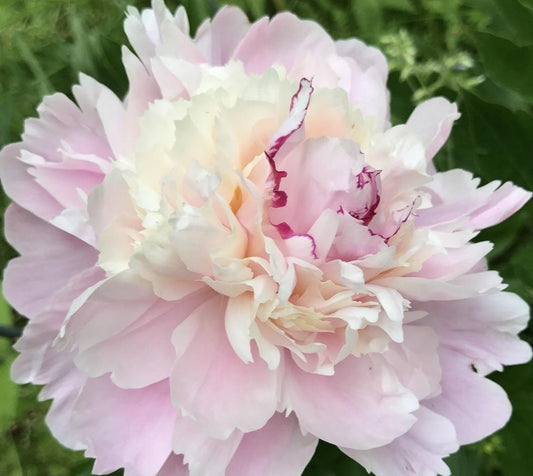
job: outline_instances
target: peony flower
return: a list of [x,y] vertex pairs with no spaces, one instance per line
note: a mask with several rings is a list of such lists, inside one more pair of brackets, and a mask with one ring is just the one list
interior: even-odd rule
[[124,47],[122,57],[131,88],[123,102],[99,82],[82,75],[73,90],[77,105],[59,93],[45,98],[38,110],[40,118],[27,120],[22,142],[5,147],[1,154],[1,182],[13,202],[6,213],[6,235],[21,256],[11,261],[4,275],[4,293],[14,308],[29,318],[11,374],[16,381],[44,385],[40,398],[53,400],[46,421],[58,441],[95,459],[94,473],[103,474],[124,467],[126,476],[207,475],[300,475],[321,439],[333,444],[377,476],[450,474],[442,458],[502,427],[512,411],[504,391],[485,375],[506,365],[528,361],[532,350],[516,336],[527,325],[528,307],[518,296],[506,292],[498,273],[487,270],[486,259],[491,243],[470,241],[483,229],[501,222],[527,202],[531,194],[509,183],[493,182],[483,186],[465,170],[436,171],[431,162],[459,116],[455,105],[440,97],[417,106],[406,124],[390,127],[388,116],[387,68],[383,54],[357,40],[333,41],[319,25],[285,13],[250,24],[240,9],[225,6],[190,39],[184,8],[172,15],[159,0],[148,10],[129,9],[124,28],[137,55]]

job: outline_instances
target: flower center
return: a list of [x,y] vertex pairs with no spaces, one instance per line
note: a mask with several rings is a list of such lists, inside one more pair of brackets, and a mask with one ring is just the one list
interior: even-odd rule
[[[409,220],[410,214],[396,217],[381,194],[381,171],[367,162],[361,149],[369,144],[353,140],[353,112],[344,110],[345,124],[338,120],[327,136],[316,136],[324,102],[318,101],[314,110],[313,97],[332,92],[317,89],[304,77],[296,87],[279,72],[249,77],[237,68],[238,81],[231,81],[231,74],[223,75],[186,101],[156,101],[144,115],[134,157],[121,158],[91,199],[109,201],[97,209],[106,211],[102,217],[91,217],[98,231],[101,266],[110,274],[130,268],[152,283],[155,294],[166,300],[180,300],[189,293],[206,286],[227,297],[226,330],[237,354],[246,361],[253,359],[251,348],[241,342],[256,340],[259,356],[275,367],[284,348],[291,353],[299,366],[313,372],[331,373],[335,364],[350,354],[384,351],[391,340],[402,340],[402,321],[409,304],[399,294],[371,282],[384,269],[397,268],[395,251],[387,240]],[[382,255],[381,266],[364,261]],[[387,236],[384,231],[394,220],[395,232]],[[114,203],[120,202],[121,216],[114,214]]]

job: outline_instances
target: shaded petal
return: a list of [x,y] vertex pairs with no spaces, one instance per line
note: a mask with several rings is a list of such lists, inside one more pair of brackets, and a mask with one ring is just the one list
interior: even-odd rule
[[403,343],[392,342],[383,356],[393,369],[401,383],[415,394],[419,401],[437,395],[440,391],[441,369],[437,351],[439,343],[437,335],[431,327],[403,325]]
[[[11,375],[14,380],[21,383],[47,384],[53,380],[56,375],[48,370],[55,366],[49,363],[50,359],[54,359],[57,353],[52,344],[67,314],[73,300],[89,287],[99,282],[103,277],[102,269],[96,268],[91,268],[74,276],[64,287],[51,297],[47,307],[26,324],[23,335],[16,343],[14,347],[20,354],[15,360],[11,368]],[[71,356],[61,354],[64,361],[69,362]]]
[[411,129],[419,135],[426,149],[426,157],[428,161],[432,160],[449,136],[454,121],[460,117],[460,115],[457,110],[457,105],[441,97],[437,97],[428,100],[420,104],[413,112],[408,119],[407,124]]
[[432,181],[423,188],[430,193],[432,204],[431,208],[423,209],[417,212],[416,223],[420,226],[433,226],[461,219],[463,217],[470,217],[468,226],[478,230],[497,224],[513,214],[525,204],[532,195],[528,192],[508,182],[502,185],[500,181],[493,181],[479,188],[480,178],[473,178],[472,173],[459,169],[454,169],[444,172],[435,174]]
[[42,188],[28,172],[29,166],[20,160],[23,144],[19,143],[9,145],[3,148],[0,153],[0,176],[3,188],[7,195],[23,207],[40,217],[47,220],[51,219],[62,211],[63,207],[49,192]]
[[162,467],[159,471],[156,476],[190,476],[188,467],[184,464],[182,455],[178,455],[171,453]]
[[235,353],[229,342],[224,329],[224,316],[227,300],[220,295],[207,301],[174,331],[172,338],[177,354],[177,360],[171,374],[171,390],[173,403],[186,414],[194,418],[201,430],[211,437],[226,438],[236,429],[247,432],[261,428],[272,415],[277,407],[278,377],[277,371],[269,371],[263,359],[256,359],[253,363],[245,364]]
[[[136,320],[120,332],[82,350],[75,358],[76,365],[91,377],[97,377],[111,371],[110,377],[114,384],[122,388],[140,388],[162,380],[168,378],[175,360],[175,351],[169,337],[177,326],[193,312],[212,292],[205,287],[204,290],[190,294],[181,300],[169,302],[158,300],[143,313],[138,315]],[[100,301],[97,305],[94,297],[86,304],[92,313],[104,314],[108,307],[108,303]],[[135,310],[128,307],[124,304],[122,312],[126,312],[133,317]],[[110,313],[108,317],[111,321],[116,317]]]
[[470,224],[476,229],[483,229],[500,223],[520,209],[531,197],[532,193],[514,185],[510,182],[506,182],[493,193],[487,203],[472,214]]
[[374,283],[397,290],[406,298],[423,302],[430,301],[443,301],[463,299],[491,292],[498,291],[505,287],[502,283],[502,280],[498,273],[494,271],[483,272],[467,274],[457,277],[449,281],[430,279],[418,277],[388,277],[376,279]]
[[143,64],[127,47],[123,46],[122,51],[122,61],[128,77],[129,89],[125,100],[126,106],[129,112],[138,116],[142,115],[152,101],[161,97],[161,93],[153,77]]
[[235,49],[247,33],[250,27],[250,23],[242,10],[236,7],[225,5],[216,14],[211,22],[207,21],[200,26],[196,34],[195,41],[198,48],[203,54],[209,64],[214,65],[223,65],[229,61]]
[[286,152],[282,148],[276,159],[277,167],[283,169],[284,176],[280,193],[286,195],[286,203],[278,205],[274,200],[269,213],[272,223],[287,223],[296,234],[307,233],[324,209],[343,210],[347,213],[354,213],[368,204],[367,187],[358,187],[358,180],[363,170],[364,162],[359,148],[355,142],[343,139],[324,137],[317,139],[309,139]]
[[504,365],[518,364],[527,362],[531,357],[531,348],[526,342],[519,339],[517,334],[526,327],[529,317],[529,306],[520,297],[511,293],[501,292],[474,298],[452,302],[416,303],[416,309],[424,311],[428,313],[427,317],[420,321],[419,325],[430,325],[438,334],[441,345],[454,350],[469,358],[478,372],[484,375],[494,370],[502,370]]
[[86,381],[86,376],[75,367],[72,362],[72,356],[58,351],[52,347],[52,343],[73,299],[85,289],[101,279],[101,270],[93,268],[76,276],[53,297],[46,310],[40,313],[26,325],[23,335],[17,342],[15,348],[20,354],[14,362],[11,368],[11,378],[19,383],[32,383],[46,386],[42,390],[39,396],[40,400],[53,399],[46,417],[46,422],[52,433],[62,444],[74,449],[84,449],[85,447],[76,432],[71,429],[69,420],[72,409],[76,402],[79,390]]
[[339,54],[343,56],[347,56],[353,59],[365,70],[374,69],[378,72],[382,84],[386,84],[388,73],[388,69],[386,57],[378,48],[367,45],[359,39],[352,38],[336,41],[336,49]]
[[478,441],[498,430],[506,424],[511,414],[511,405],[505,392],[499,385],[475,372],[471,367],[471,360],[455,351],[442,346],[439,353],[442,369],[441,394],[437,397],[425,401],[424,405],[428,408],[450,420],[455,427],[458,440],[461,445]]
[[17,311],[30,318],[42,311],[53,294],[60,289],[76,274],[94,265],[97,258],[97,251],[80,240],[50,225],[13,203],[8,209],[5,216],[5,229],[7,241],[23,255],[10,261],[4,273],[3,290],[5,297]]
[[303,21],[290,13],[284,12],[277,15],[269,22],[267,18],[263,18],[253,24],[245,37],[234,52],[233,58],[240,60],[244,63],[247,73],[261,73],[275,63],[285,66],[289,72],[293,66],[310,51],[319,56],[326,56],[333,53],[335,47],[331,38],[321,26],[312,21]]
[[227,439],[215,439],[210,437],[201,430],[190,417],[181,417],[176,420],[173,439],[173,446],[174,452],[184,454],[184,461],[188,466],[190,472],[190,476],[217,476],[226,474],[226,469],[242,439],[243,435],[240,431],[236,430]]
[[375,359],[366,356],[358,358],[348,357],[335,366],[335,375],[325,376],[303,372],[293,364],[288,367],[288,373],[285,383],[285,397],[284,402],[288,409],[294,411],[303,430],[333,444],[356,449],[368,449],[384,445],[406,432],[416,420],[411,414],[418,406],[418,402],[414,395],[401,385],[387,365],[379,359]]
[[458,445],[454,427],[450,421],[440,415],[429,410],[422,405],[414,414],[418,420],[409,431],[390,444],[383,447],[365,451],[360,451],[341,448],[342,451],[365,467],[367,471],[379,476],[388,476],[392,475],[403,476],[435,476],[439,475],[448,476],[452,473],[442,459],[458,449]]
[[71,424],[74,430],[78,432],[87,448],[85,455],[96,458],[93,471],[97,474],[104,474],[125,467],[125,476],[145,476],[157,474],[172,452],[171,442],[174,423],[177,413],[170,403],[168,384],[167,380],[141,389],[131,390],[120,389],[111,383],[107,377],[89,379],[80,393],[72,411]]
[[424,262],[420,271],[410,274],[413,276],[418,276],[430,279],[442,279],[449,280],[465,274],[472,270],[493,248],[492,242],[479,242],[477,243],[470,243],[456,249],[446,249],[445,252],[435,254]]
[[158,297],[153,294],[150,283],[138,277],[134,272],[126,271],[101,282],[92,288],[88,288],[85,293],[74,301],[62,327],[59,338],[56,344],[61,348],[71,348],[83,351],[120,333],[134,322],[158,301]]
[[317,438],[310,434],[303,435],[298,423],[298,419],[292,414],[288,416],[276,412],[263,428],[244,435],[241,442],[226,471],[226,476],[247,476],[252,474],[256,476],[300,476],[311,458],[318,442]]

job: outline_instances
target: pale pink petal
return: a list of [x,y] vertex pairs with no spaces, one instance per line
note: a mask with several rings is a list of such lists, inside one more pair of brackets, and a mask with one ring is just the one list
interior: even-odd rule
[[191,476],[216,476],[226,474],[226,468],[233,456],[243,437],[242,432],[236,430],[227,439],[215,439],[210,437],[198,427],[192,419],[187,417],[178,417],[176,421],[173,438],[173,451],[178,454],[183,454],[183,461],[187,464]]
[[[278,375],[276,371],[270,371],[261,359],[256,358],[253,364],[246,364],[235,354],[224,332],[224,314],[227,300],[223,297],[216,297],[207,301],[200,307],[183,323],[173,332],[172,341],[177,353],[177,359],[170,378],[172,397],[175,406],[194,418],[200,428],[207,434],[213,437],[226,438],[236,429],[246,432],[261,428],[272,415],[277,407],[277,387]],[[219,379],[221,375],[225,376],[224,380]],[[217,399],[211,398],[216,394]]]
[[206,22],[199,28],[195,38],[196,44],[208,62],[214,65],[222,65],[228,62],[237,46],[247,33],[250,27],[250,23],[243,11],[236,7],[230,6],[223,6],[217,13],[211,22]]
[[[34,177],[35,182],[54,197],[63,209],[84,206],[83,200],[80,196],[80,190],[88,194],[97,185],[102,181],[103,175],[100,171],[94,172],[83,170],[70,169],[66,167],[58,168],[52,168],[44,164],[41,167],[29,168],[28,172],[30,176]],[[67,183],[76,184],[76,187],[64,187]]]
[[318,139],[310,139],[290,149],[287,154],[283,148],[276,157],[276,165],[285,175],[278,190],[286,196],[285,206],[274,201],[270,213],[271,222],[275,224],[287,223],[296,234],[306,234],[326,208],[336,212],[349,214],[352,218],[366,224],[373,215],[379,201],[378,186],[374,177],[367,181],[361,178],[368,173],[364,170],[362,156],[356,143],[342,139],[325,137]]
[[46,416],[46,421],[53,435],[63,444],[75,449],[85,449],[78,435],[72,429],[69,424],[70,413],[77,398],[77,390],[86,382],[86,376],[77,370],[72,361],[72,356],[59,352],[52,347],[52,343],[73,299],[89,286],[101,280],[101,270],[94,268],[76,276],[60,291],[54,295],[48,309],[38,315],[28,323],[24,330],[23,336],[16,342],[15,349],[20,353],[11,367],[11,378],[20,383],[26,383],[31,382],[45,386],[38,397],[42,400],[54,399]]
[[382,131],[389,127],[389,110],[390,96],[385,84],[387,73],[383,76],[383,72],[374,67],[366,69],[361,68],[357,61],[351,58],[344,58],[344,61],[334,57],[329,59],[330,66],[347,84],[343,84],[338,80],[340,86],[347,90],[349,100],[375,128],[377,130]]
[[115,158],[133,156],[135,142],[138,136],[138,129],[137,116],[128,114],[125,106],[119,98],[109,90],[104,89],[99,96],[96,107],[102,123],[106,139],[110,147]]
[[146,68],[138,58],[127,48],[123,46],[122,51],[122,61],[128,77],[129,87],[128,93],[125,100],[128,111],[133,114],[140,116],[147,108],[150,103],[161,97],[161,93],[154,79]]
[[105,138],[102,122],[97,110],[97,103],[100,96],[107,87],[81,72],[79,78],[79,84],[73,86],[72,91],[78,105],[83,114],[84,121],[93,132],[98,139],[93,141],[93,146],[97,146],[103,148],[99,151],[95,151],[93,154],[108,161],[112,154],[110,147]]
[[47,384],[41,391],[39,395],[39,400],[46,400],[53,399],[45,419],[46,423],[54,437],[64,445],[75,450],[85,450],[87,446],[77,429],[73,428],[71,420],[71,415],[74,408],[78,401],[78,394],[79,390],[87,382],[87,377],[75,367],[70,359],[64,354],[51,349],[47,357],[46,364],[48,380]]
[[416,221],[419,226],[430,226],[448,222],[468,215],[484,205],[489,200],[491,195],[498,186],[498,182],[492,182],[482,187],[478,187],[480,183],[480,178],[474,178],[471,173],[461,169],[453,169],[448,171],[436,174],[432,177],[432,181],[423,188],[430,193],[432,206],[430,208],[417,211]]
[[[190,31],[190,27],[188,18],[187,13],[184,7],[180,5],[175,12],[174,16],[174,20],[179,29],[185,34],[189,35]],[[160,2],[164,6],[164,2]]]
[[382,355],[394,370],[401,383],[415,394],[419,401],[437,395],[440,391],[441,370],[437,351],[439,343],[437,335],[431,327],[404,325],[403,330],[403,341],[399,343],[394,342],[389,345],[389,349]]
[[87,449],[85,455],[96,458],[93,473],[104,474],[125,467],[125,476],[147,476],[156,475],[172,452],[172,433],[177,412],[170,403],[168,384],[168,380],[136,390],[122,390],[115,386],[105,377],[89,379],[81,391],[73,408],[71,417],[74,430],[78,432]]
[[4,274],[3,287],[4,294],[11,304],[19,312],[30,318],[41,312],[53,294],[64,286],[75,274],[94,265],[97,258],[97,251],[78,239],[50,225],[14,204],[9,207],[5,217],[6,237],[8,242],[23,255],[11,260]]
[[[136,53],[147,67],[150,63],[150,58],[155,55],[155,44],[159,39],[159,33],[157,30],[157,26],[152,28],[152,32],[149,33],[149,27],[144,23],[138,10],[132,6],[127,9],[127,15],[124,24],[124,30],[128,38]],[[152,11],[150,14],[153,19],[153,23],[155,23],[155,17]]]
[[[47,161],[54,162],[59,162],[61,157],[59,151],[64,148],[64,143],[69,145],[80,154],[93,155],[105,158],[109,157],[109,146],[101,134],[102,130],[97,127],[87,127],[95,125],[72,101],[62,94],[57,93],[45,97],[37,109],[40,118],[33,118],[26,121],[22,139],[26,149],[31,152],[42,157]],[[102,91],[110,91],[103,87]],[[84,88],[83,82],[79,88]]]
[[[168,302],[158,299],[143,313],[136,316],[133,307],[124,304],[122,313],[127,313],[129,318],[138,318],[117,334],[81,350],[75,359],[76,365],[90,377],[97,377],[109,372],[111,381],[120,388],[141,388],[169,377],[175,358],[175,351],[169,337],[177,326],[197,307],[201,304],[211,292],[206,288],[202,291],[194,293],[178,301]],[[105,315],[109,303],[97,299],[102,294],[98,291],[74,316],[79,319],[89,319],[82,316],[84,312],[89,312],[93,315]],[[116,320],[118,316],[109,314],[108,318]]]
[[423,302],[445,300],[443,301],[463,299],[480,295],[485,293],[497,291],[503,289],[502,280],[498,273],[493,271],[487,271],[463,275],[448,281],[443,281],[418,277],[388,277],[376,279],[375,283],[386,287],[390,287],[397,290],[407,298]]
[[[39,384],[47,384],[55,378],[54,365],[49,362],[55,358],[57,353],[52,345],[60,327],[67,314],[73,300],[89,287],[100,281],[103,276],[102,270],[95,268],[91,268],[76,275],[60,290],[52,296],[47,307],[39,313],[25,326],[23,335],[17,342],[14,347],[20,353],[15,360],[11,368],[11,377],[18,382],[25,383],[32,381]],[[58,361],[64,357],[59,356]]]
[[432,196],[432,208],[418,211],[416,220],[419,225],[428,226],[459,219],[466,216],[470,217],[469,224],[473,229],[478,230],[492,226],[504,220],[521,208],[531,197],[530,193],[508,182],[500,186],[500,181],[493,181],[479,188],[480,179],[473,178],[472,174],[460,169],[454,169],[449,171],[436,174],[431,182],[425,188]]
[[450,133],[454,121],[460,117],[455,103],[451,103],[447,100],[441,97],[437,97],[428,100],[419,105],[412,113],[407,122],[408,127],[418,134],[425,147],[427,160],[431,161],[447,139]]
[[5,193],[20,205],[43,219],[49,220],[61,212],[63,208],[57,200],[48,192],[42,188],[28,172],[29,166],[20,160],[23,144],[19,143],[5,146],[0,153],[0,176]]
[[476,229],[481,229],[496,225],[515,213],[531,198],[531,193],[519,187],[515,186],[511,182],[506,182],[491,195],[490,200],[472,214],[470,224]]
[[[264,18],[253,24],[245,37],[234,52],[233,57],[243,62],[247,71],[251,73],[261,73],[273,64],[281,64],[289,70],[303,57],[311,50],[316,56],[325,56],[333,53],[335,47],[331,38],[317,23],[310,21],[302,21],[292,14],[286,12],[276,15],[269,23],[268,19]],[[321,73],[317,72],[317,76]]]
[[235,352],[245,363],[253,362],[251,343],[251,333],[250,328],[255,318],[256,306],[253,295],[245,292],[237,296],[229,298],[225,314],[225,328],[229,341]]
[[226,476],[247,476],[252,474],[256,476],[300,476],[311,458],[318,442],[317,438],[310,434],[303,435],[296,418],[293,414],[286,416],[276,412],[263,428],[244,435],[241,442],[226,471]]
[[374,69],[378,72],[382,83],[386,83],[388,72],[388,67],[386,57],[378,48],[366,45],[364,42],[358,39],[352,38],[353,39],[341,40],[336,41],[336,50],[340,55],[349,57],[355,60],[360,67],[365,70]]
[[171,15],[163,20],[159,18],[159,32],[160,38],[156,48],[156,52],[158,56],[176,57],[192,63],[202,63],[206,61],[202,53],[193,40],[186,33],[181,30],[179,26]]
[[423,406],[414,413],[418,420],[407,433],[388,445],[368,451],[360,451],[342,448],[342,451],[366,468],[367,472],[371,472],[377,476],[388,476],[392,475],[399,476],[434,476],[438,475],[449,476],[451,471],[441,459],[458,450],[458,445],[454,427],[450,421]]
[[156,476],[190,476],[188,468],[183,462],[183,456],[171,453],[162,467],[159,471]]
[[339,214],[340,223],[338,232],[329,255],[329,259],[339,259],[347,262],[375,255],[381,251],[387,249],[386,243],[382,237],[372,234],[368,228],[347,214]]
[[401,385],[386,364],[377,359],[364,356],[359,358],[350,357],[335,365],[335,374],[331,376],[323,376],[302,371],[294,365],[288,366],[288,372],[285,381],[285,405],[296,414],[303,430],[333,444],[356,449],[368,449],[384,445],[406,432],[416,420],[411,413],[418,407],[418,402],[414,395]]
[[461,445],[475,442],[496,431],[506,424],[511,414],[511,405],[505,392],[500,386],[477,373],[473,370],[471,360],[460,353],[448,348],[442,347],[439,354],[442,370],[442,392],[439,396],[424,402],[426,407],[450,420],[455,427],[458,440]]
[[449,280],[469,272],[492,250],[493,246],[490,242],[481,242],[477,243],[467,244],[465,246],[455,249],[449,249],[442,253],[435,254],[424,262],[421,270],[411,274],[413,276],[419,276],[424,278]]
[[[150,310],[159,303],[159,298],[154,295],[150,284],[131,271],[124,271],[90,288],[74,302],[62,326],[56,345],[62,349],[71,349],[83,352],[123,332],[138,321],[145,322],[151,320]],[[96,366],[106,364],[102,362],[96,362]],[[140,319],[146,317],[144,321]]]
[[515,294],[501,292],[494,294],[460,301],[417,304],[416,309],[426,311],[429,315],[420,322],[421,325],[431,325],[438,334],[441,345],[459,352],[470,359],[478,372],[484,375],[495,370],[502,370],[504,365],[509,365],[525,363],[531,358],[531,349],[529,345],[517,337],[518,333],[526,327],[529,316],[529,306]]

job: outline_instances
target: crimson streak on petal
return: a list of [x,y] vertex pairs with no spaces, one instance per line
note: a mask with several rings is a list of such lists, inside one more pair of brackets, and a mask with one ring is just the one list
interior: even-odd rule
[[285,171],[278,171],[274,160],[276,155],[280,149],[291,136],[302,127],[309,105],[312,94],[314,90],[311,80],[302,78],[297,92],[292,96],[289,114],[277,130],[270,142],[265,154],[271,167],[274,184],[272,196],[272,207],[277,208],[285,206],[287,202],[287,194],[283,191],[279,190],[282,179],[288,175]]

